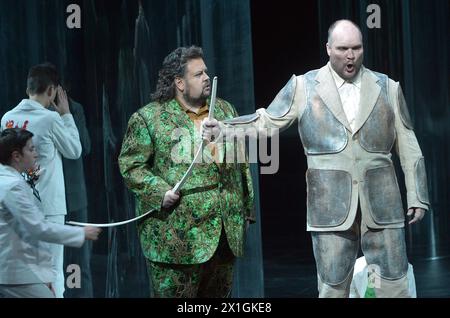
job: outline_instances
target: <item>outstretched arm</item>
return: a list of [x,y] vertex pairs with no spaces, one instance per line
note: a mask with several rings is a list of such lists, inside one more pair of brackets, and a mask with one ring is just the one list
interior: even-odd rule
[[32,195],[28,186],[25,182],[21,182],[14,185],[11,190],[7,192],[3,200],[4,204],[25,231],[19,235],[30,236],[38,240],[75,247],[80,247],[84,242],[85,237],[88,239],[96,239],[100,230],[92,228],[86,229],[72,226],[62,225],[46,221],[42,213],[33,201]]
[[214,141],[227,136],[230,132],[236,135],[236,129],[241,131],[250,130],[257,132],[258,136],[271,136],[279,131],[287,129],[294,121],[300,117],[305,107],[306,100],[304,91],[303,76],[293,76],[277,95],[268,108],[260,108],[253,114],[237,117],[223,122],[219,122],[214,119],[211,120],[205,119],[202,124],[202,136],[205,140]]

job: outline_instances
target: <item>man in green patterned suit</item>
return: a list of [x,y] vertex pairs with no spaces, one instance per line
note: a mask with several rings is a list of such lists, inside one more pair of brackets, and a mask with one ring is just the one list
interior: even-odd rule
[[[208,144],[203,152],[204,161],[196,164],[191,175],[179,193],[172,192],[173,188],[187,170],[201,140],[199,131],[202,119],[208,116],[211,87],[201,47],[179,47],[167,56],[160,71],[156,91],[152,96],[152,102],[131,115],[119,158],[120,170],[127,185],[137,198],[137,214],[141,215],[149,210],[156,210],[139,225],[139,234],[144,254],[146,258],[154,296],[159,297],[228,297],[231,291],[234,259],[243,255],[244,237],[247,223],[254,220],[253,189],[248,163],[224,161],[225,153],[237,145],[230,143]],[[237,113],[232,104],[217,98],[213,117],[222,120],[235,117]]]

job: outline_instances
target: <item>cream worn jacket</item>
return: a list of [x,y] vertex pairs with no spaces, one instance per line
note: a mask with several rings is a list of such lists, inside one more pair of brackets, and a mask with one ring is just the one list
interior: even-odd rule
[[299,133],[307,157],[308,169],[306,173],[307,191],[307,230],[312,231],[345,231],[354,223],[359,201],[363,221],[371,228],[398,228],[404,226],[405,212],[402,203],[396,175],[391,158],[391,151],[394,150],[398,153],[405,178],[408,208],[419,207],[428,210],[429,201],[424,160],[414,132],[400,85],[383,74],[361,67],[361,76],[360,102],[353,129],[349,125],[330,68],[326,65],[320,69],[312,71],[300,76],[293,76],[267,109],[261,108],[253,114],[232,119],[220,124],[223,132],[233,128],[258,131],[259,137],[276,133],[277,129],[283,131],[297,120]]

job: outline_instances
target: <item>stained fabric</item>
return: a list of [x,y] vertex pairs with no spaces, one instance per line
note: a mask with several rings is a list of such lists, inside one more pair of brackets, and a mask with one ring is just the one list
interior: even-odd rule
[[[404,124],[410,127],[414,122],[414,130],[425,158],[428,187],[430,195],[431,213],[424,218],[420,224],[406,228],[408,252],[412,252],[416,246],[427,246],[427,252],[430,257],[440,256],[440,242],[447,242],[450,238],[450,223],[448,209],[450,202],[448,184],[450,173],[447,159],[450,155],[450,112],[448,106],[450,102],[449,86],[450,50],[448,38],[449,22],[449,1],[436,1],[424,2],[420,1],[382,0],[376,2],[379,9],[380,28],[370,28],[367,22],[373,18],[373,8],[368,6],[375,3],[369,0],[358,1],[350,0],[340,0],[334,1],[318,0],[318,20],[321,44],[327,42],[327,30],[331,23],[339,19],[350,19],[359,25],[363,34],[364,56],[364,65],[372,70],[386,74],[393,79],[400,82],[410,116],[402,109]],[[403,176],[399,173],[398,178],[403,197],[405,197]],[[326,50],[320,49],[321,63],[328,61]],[[400,167],[395,156],[397,172]],[[406,107],[402,100],[401,108]],[[430,52],[434,52],[431,57]]]

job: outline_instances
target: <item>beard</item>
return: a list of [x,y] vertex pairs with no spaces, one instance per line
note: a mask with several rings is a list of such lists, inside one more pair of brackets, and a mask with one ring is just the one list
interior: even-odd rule
[[195,97],[191,96],[189,88],[188,90],[187,88],[183,94],[183,96],[184,100],[191,105],[200,107],[205,105],[206,103],[207,98],[211,95],[210,94],[205,92],[206,88],[203,88],[202,92],[199,97]]

